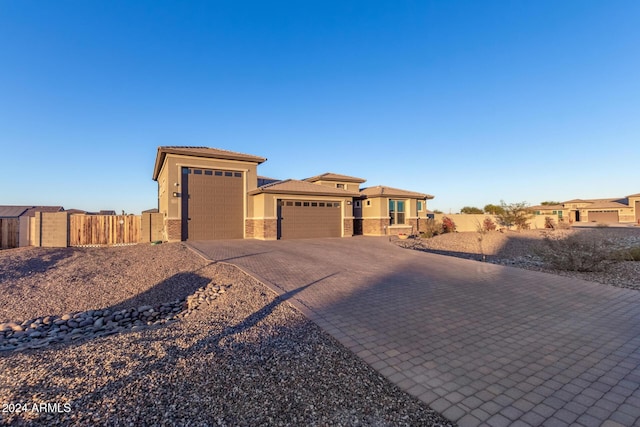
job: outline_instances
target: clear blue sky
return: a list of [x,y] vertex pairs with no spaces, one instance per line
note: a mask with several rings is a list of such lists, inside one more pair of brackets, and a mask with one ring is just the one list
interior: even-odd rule
[[328,171],[367,178],[366,186],[382,184],[436,195],[429,208],[455,212],[465,205],[483,206],[488,203],[554,200],[624,196],[640,192],[640,4],[639,0],[498,1],[240,1],[63,1],[0,0],[0,177],[6,185],[0,192],[0,204],[49,204],[90,210],[113,209],[136,213],[156,206],[157,188],[151,178],[157,145],[211,146],[268,157],[258,173],[277,178],[304,178]]

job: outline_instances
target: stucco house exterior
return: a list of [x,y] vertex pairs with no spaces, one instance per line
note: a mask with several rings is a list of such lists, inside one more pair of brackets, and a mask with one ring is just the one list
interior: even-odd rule
[[427,200],[434,198],[427,194],[381,186],[360,189],[365,179],[340,174],[328,173],[300,180],[293,179],[279,180],[258,175],[257,168],[267,158],[214,148],[166,146],[158,148],[153,175],[153,179],[158,182],[158,211],[164,215],[164,232],[166,240],[260,239],[264,240],[331,237],[347,237],[360,234],[371,235],[409,234],[419,231],[422,222],[427,219]]
[[640,224],[640,193],[620,198],[596,199],[574,199],[555,205],[542,205],[530,207],[535,215],[553,215],[557,214],[558,218],[573,223],[581,223],[592,222],[609,224],[616,223],[635,223]]

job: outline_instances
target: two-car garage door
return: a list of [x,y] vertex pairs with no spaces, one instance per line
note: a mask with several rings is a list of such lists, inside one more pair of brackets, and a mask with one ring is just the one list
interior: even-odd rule
[[588,211],[588,219],[590,222],[609,223],[615,223],[619,222],[619,214],[617,210],[603,210],[601,211]]
[[182,233],[183,239],[190,240],[238,239],[244,238],[244,181],[242,172],[182,167]]
[[341,203],[336,201],[298,200],[280,200],[278,203],[278,238],[285,239],[329,237],[341,237],[342,233],[342,226]]

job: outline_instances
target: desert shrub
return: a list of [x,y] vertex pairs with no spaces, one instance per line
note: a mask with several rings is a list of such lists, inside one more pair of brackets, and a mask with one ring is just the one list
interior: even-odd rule
[[442,223],[438,222],[434,219],[428,219],[425,223],[425,229],[420,232],[421,237],[430,238],[443,233],[442,227]]
[[611,259],[619,261],[640,261],[640,246],[624,249],[619,250],[612,254]]
[[486,217],[483,222],[482,227],[483,230],[486,231],[492,231],[496,230],[497,226],[493,220],[489,217]]
[[571,221],[565,221],[565,220],[561,218],[558,222],[556,229],[562,230],[566,230],[571,228]]
[[442,225],[443,233],[450,233],[455,232],[456,228],[456,226],[454,222],[451,218],[445,216],[442,220]]
[[558,235],[547,235],[544,239],[544,244],[536,251],[545,263],[554,268],[560,270],[588,272],[599,271],[603,271],[614,262],[612,259],[612,242],[595,235],[582,234],[572,234],[568,235],[564,234]]
[[545,216],[545,221],[544,228],[549,229],[554,229],[556,228],[556,224],[554,218],[552,217],[547,216],[546,218]]

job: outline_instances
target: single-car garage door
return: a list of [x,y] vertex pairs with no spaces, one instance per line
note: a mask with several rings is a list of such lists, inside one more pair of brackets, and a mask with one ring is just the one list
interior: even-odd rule
[[243,172],[182,167],[182,236],[186,240],[240,239],[244,237],[244,220],[243,209],[244,187]]
[[331,237],[341,237],[342,233],[342,226],[341,203],[336,201],[330,201],[280,200],[278,204],[278,237],[282,239],[310,238]]
[[619,222],[618,210],[612,211],[602,211],[588,211],[588,218],[589,222],[610,223],[615,223]]

